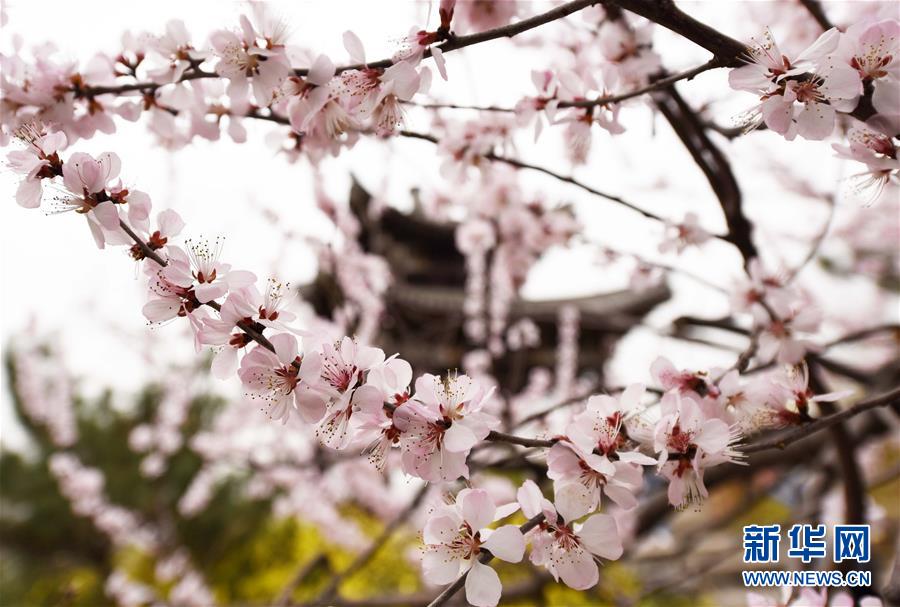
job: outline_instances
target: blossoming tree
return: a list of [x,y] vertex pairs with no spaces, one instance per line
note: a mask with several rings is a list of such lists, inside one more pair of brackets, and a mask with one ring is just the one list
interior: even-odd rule
[[[161,31],[125,34],[119,53],[76,64],[41,46],[27,57],[20,40],[2,59],[0,143],[8,146],[7,167],[19,177],[14,199],[22,208],[81,214],[96,248],[123,249],[134,259],[147,290],[143,314],[151,324],[177,322],[189,327],[197,353],[212,350],[211,375],[241,382],[244,401],[224,410],[211,435],[194,443],[207,462],[180,499],[184,514],[204,509],[224,461],[241,461],[256,472],[258,492],[284,492],[288,511],[312,516],[339,537],[338,510],[314,505],[318,488],[296,466],[313,442],[324,466],[346,466],[358,491],[375,494],[399,479],[422,487],[403,509],[385,508],[386,530],[315,597],[314,604],[340,603],[341,586],[407,518],[421,529],[421,570],[434,606],[454,601],[459,591],[472,606],[494,606],[504,599],[504,586],[493,559],[513,563],[541,583],[545,575],[575,591],[615,590],[606,564],[622,559],[635,563],[674,513],[695,508],[710,526],[738,520],[740,508],[717,519],[706,504],[712,490],[736,482],[772,493],[799,474],[837,473],[838,522],[875,522],[863,458],[896,444],[900,394],[897,361],[898,198],[900,115],[900,27],[895,6],[859,2],[838,18],[817,1],[767,3],[756,38],[739,41],[666,0],[573,0],[544,7],[530,3],[441,0],[385,58],[371,58],[356,33],[343,32],[344,56],[332,57],[289,41],[288,27],[261,3],[249,4],[238,21],[195,33],[175,19]],[[335,224],[337,238],[319,245],[320,272],[330,276],[342,302],[314,315],[288,283],[223,259],[223,239],[198,237],[201,226],[187,225],[175,209],[153,211],[160,184],[131,182],[140,159],[80,151],[87,139],[144,121],[157,144],[173,150],[226,135],[239,144],[256,134],[251,123],[271,127],[268,140],[281,158],[321,168],[362,142],[413,140],[436,159],[446,189],[420,192],[417,230],[436,223],[454,230],[448,249],[433,248],[462,258],[461,334],[420,344],[418,349],[457,348],[460,369],[430,369],[423,352],[384,350],[382,325],[397,321],[397,299],[413,292],[392,282],[396,268],[359,236],[365,223],[391,211],[373,206],[361,214],[333,201],[317,183],[317,205]],[[698,310],[673,321],[670,336],[691,344],[725,333],[741,340],[730,365],[697,366],[654,356],[642,361],[638,381],[619,386],[580,371],[579,312],[575,300],[559,304],[559,323],[552,337],[516,302],[530,272],[548,253],[579,243],[593,247],[598,271],[624,264],[634,293],[657,287],[669,277],[686,277],[697,291],[686,298]],[[850,210],[842,226],[827,224],[798,263],[786,263],[745,208],[739,170],[731,164],[741,142],[758,137],[830,147],[858,172],[841,198],[774,165],[769,197],[788,190]],[[663,213],[595,187],[596,139],[627,137],[629,112],[647,112],[669,126],[707,180],[726,229],[717,232],[672,196]],[[115,540],[160,553],[170,565],[155,592],[116,571],[106,586],[121,604],[213,604],[217,599],[184,551],[161,550],[159,535],[104,500],[102,477],[66,450],[75,440],[66,421],[39,407],[28,414],[47,427],[59,449],[50,466],[73,509]],[[450,58],[456,53],[490,53],[486,43],[503,38],[551,50],[510,105],[477,106]],[[531,194],[525,182],[532,173],[546,178],[546,188],[569,186],[639,216],[661,257],[651,258],[594,242],[577,212]],[[813,260],[833,275],[869,281],[885,304],[880,313],[842,319],[824,314]],[[147,454],[142,470],[151,477],[165,470],[178,424],[161,408],[158,422],[131,433],[132,448]],[[735,251],[737,282],[725,285],[678,267],[680,256],[719,245]],[[561,134],[572,175],[523,160],[524,149]],[[665,34],[708,51],[708,61],[683,69],[655,47]],[[900,595],[898,575],[883,568],[889,556],[868,563],[880,585],[855,589],[856,598]],[[272,427],[277,457],[257,458],[241,431],[262,424]],[[849,604],[847,593],[792,592],[778,605]],[[727,82],[703,108],[692,97],[692,85],[708,73],[727,75]],[[730,303],[726,317],[704,317],[706,291]],[[792,39],[776,40],[764,20],[792,20]],[[541,343],[554,342],[554,360],[533,362],[526,355]],[[733,124],[714,105],[725,98],[745,108]],[[528,379],[515,381],[505,365],[524,356]],[[446,80],[455,96],[445,100],[429,93],[436,79]],[[636,166],[664,162],[646,144]],[[820,518],[829,482],[813,500]],[[290,604],[303,575],[278,599]],[[750,595],[751,604],[770,604],[768,598]]]

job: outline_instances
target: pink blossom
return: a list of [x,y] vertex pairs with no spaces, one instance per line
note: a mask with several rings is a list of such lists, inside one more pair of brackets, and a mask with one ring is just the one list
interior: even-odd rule
[[641,404],[645,391],[643,384],[631,384],[617,397],[596,394],[588,399],[586,410],[576,416],[567,428],[567,436],[584,450],[594,449],[607,456],[615,454],[621,461],[649,464],[647,457],[626,448],[630,446],[627,426],[645,410]]
[[821,415],[818,404],[824,402],[834,402],[852,395],[855,391],[847,390],[816,395],[809,387],[809,371],[805,362],[799,365],[790,367],[772,383],[769,401],[771,409],[771,422],[777,426],[807,422]]
[[[167,246],[171,244],[170,240],[179,235],[185,224],[178,213],[172,209],[164,210],[157,215],[157,229],[151,231],[149,216],[150,203],[149,198],[142,192],[134,191],[128,196],[129,214],[129,224],[133,231],[137,234],[150,250],[154,251],[165,259],[168,254]],[[136,244],[123,230],[113,234],[108,234],[107,239],[110,244],[128,246],[131,257],[138,261],[145,259],[146,255],[143,248]]]
[[[554,481],[556,489],[575,482],[586,489],[591,497],[591,510],[599,509],[603,493],[623,509],[631,509],[637,505],[636,493],[640,491],[642,484],[642,471],[640,466],[622,461],[612,461],[606,456],[588,452],[567,441],[560,441],[552,446],[547,456],[548,477]],[[656,462],[651,458],[647,458],[651,464]]]
[[728,77],[732,88],[760,93],[760,104],[750,112],[748,122],[751,127],[763,120],[770,129],[792,140],[798,135],[807,139],[820,140],[829,136],[834,128],[836,111],[850,111],[855,107],[857,98],[862,92],[862,84],[856,71],[830,54],[837,49],[841,35],[835,28],[824,33],[793,62],[781,52],[767,30],[764,42],[749,46],[750,63],[731,72]]
[[98,247],[103,249],[106,239],[103,230],[118,231],[120,218],[113,200],[109,199],[105,192],[108,183],[118,175],[121,164],[117,154],[107,152],[99,156],[96,160],[86,153],[74,153],[63,165],[63,177],[65,186],[74,197],[56,200],[58,212],[74,211],[85,216],[92,234]]
[[458,0],[455,9],[458,23],[461,31],[474,32],[497,28],[509,24],[519,11],[519,3],[505,0]]
[[[394,446],[399,445],[401,432],[394,422],[395,410],[409,400],[409,386],[412,379],[412,368],[408,362],[394,356],[368,371],[366,382],[378,390],[380,400],[362,404],[356,416],[358,427],[363,435],[370,434],[375,435],[365,450],[369,455],[369,459],[379,470],[383,470],[389,450]],[[385,402],[392,407],[385,407]]]
[[751,39],[751,43],[747,48],[747,65],[733,70],[729,74],[729,82],[732,88],[754,92],[768,91],[771,87],[787,77],[799,75],[815,66],[827,55],[836,49],[840,41],[840,33],[835,27],[824,33],[809,47],[793,61],[782,52],[768,28],[764,32],[762,40]]
[[248,397],[262,401],[263,409],[270,418],[287,423],[292,409],[296,408],[304,419],[311,422],[321,407],[316,405],[321,399],[310,389],[317,379],[319,371],[319,359],[313,356],[299,357],[297,339],[293,335],[282,333],[269,338],[276,352],[271,351],[261,345],[254,348],[242,359],[238,375],[248,391]]
[[767,313],[764,304],[768,298],[783,297],[784,287],[784,277],[776,273],[772,273],[767,271],[758,257],[754,257],[749,263],[747,269],[747,276],[742,278],[733,289],[730,299],[732,311],[736,313],[750,313],[756,318],[763,318]]
[[194,297],[189,286],[182,286],[167,278],[167,269],[172,268],[168,273],[190,274],[190,262],[186,253],[177,246],[171,245],[167,247],[167,264],[164,268],[151,259],[145,261],[144,272],[148,280],[148,290],[150,294],[150,300],[143,306],[143,314],[151,323],[164,322],[179,316],[184,316],[193,312],[199,304]]
[[788,81],[780,93],[774,94],[762,103],[761,108],[762,117],[769,128],[791,140],[798,135],[811,140],[823,140],[833,133],[837,109],[852,109],[861,91],[861,85],[855,72],[844,66],[835,66],[829,69],[820,71],[817,77],[802,82]]
[[179,81],[193,62],[199,62],[206,58],[204,53],[195,50],[191,43],[191,39],[183,20],[171,20],[166,23],[165,34],[161,36],[151,38],[149,46],[151,52],[146,61],[151,65],[147,73],[148,77],[154,81],[161,84]]
[[16,193],[16,202],[26,208],[36,208],[40,206],[43,191],[42,179],[58,176],[62,169],[62,162],[57,153],[66,147],[68,141],[64,132],[46,133],[32,125],[25,125],[16,131],[16,135],[27,147],[23,150],[14,150],[7,155],[8,162],[13,171],[25,176]]
[[232,270],[230,265],[219,261],[224,241],[221,237],[211,241],[204,239],[188,239],[186,243],[190,264],[189,268],[179,265],[166,267],[164,273],[169,281],[185,288],[192,288],[197,301],[202,304],[223,297],[229,290],[245,287],[255,282],[256,278],[251,272],[240,270]]
[[781,364],[798,364],[808,351],[813,351],[817,349],[814,343],[800,336],[804,333],[812,333],[818,330],[821,320],[821,310],[801,300],[773,299],[770,304],[774,314],[774,319],[768,316],[757,318],[755,322],[762,327],[758,340],[758,358],[766,361],[775,360]]
[[240,19],[240,34],[225,30],[214,32],[210,39],[217,59],[216,72],[230,80],[229,95],[244,96],[248,86],[252,88],[257,103],[263,107],[270,106],[284,79],[290,74],[290,67],[284,49],[283,31],[279,29],[273,38],[257,31],[246,16],[242,15]]
[[658,248],[661,253],[667,253],[673,251],[679,254],[683,252],[688,246],[698,246],[704,243],[713,236],[699,224],[699,218],[697,214],[693,212],[686,213],[682,222],[677,223],[666,220],[667,237],[660,243]]
[[900,96],[900,31],[900,23],[895,19],[887,19],[874,23],[863,21],[849,26],[842,38],[842,44],[838,53],[858,74],[864,83],[871,82],[873,87],[872,102],[875,109],[881,115],[880,120],[892,126],[890,135],[896,133],[900,127],[900,110],[897,105],[897,100]]
[[698,400],[707,395],[715,397],[719,393],[715,383],[710,382],[705,372],[699,372],[679,370],[667,359],[659,356],[651,365],[651,375],[665,391],[676,391],[683,395],[695,395]]
[[[832,598],[829,604],[829,607],[854,607],[855,603],[853,598],[849,593],[842,591],[835,594]],[[855,604],[859,607],[883,607],[884,603],[879,597],[873,596],[866,596],[859,599],[859,602]]]
[[624,425],[628,419],[638,414],[641,409],[640,402],[645,389],[642,385],[636,384],[627,388],[618,399],[604,395],[594,396],[589,399],[586,410],[575,417],[565,431],[570,442],[560,442],[552,447],[548,456],[549,477],[561,485],[568,482],[578,482],[585,486],[592,498],[592,510],[600,507],[601,492],[605,494],[622,508],[629,509],[638,504],[635,495],[640,489],[642,482],[641,465],[655,465],[656,460],[635,450],[627,450],[629,438]]
[[594,514],[581,523],[575,522],[591,512],[591,497],[585,488],[577,484],[567,484],[558,490],[555,497],[555,506],[545,499],[534,481],[527,480],[518,491],[518,500],[525,516],[531,518],[543,512],[544,520],[526,535],[532,546],[530,559],[533,564],[544,567],[559,581],[576,590],[585,590],[596,585],[599,579],[599,572],[594,556],[616,561],[622,555],[623,548],[615,519],[608,514]]
[[384,362],[385,356],[383,350],[360,344],[350,337],[344,337],[339,343],[324,343],[320,353],[321,365],[316,387],[326,400],[326,409],[317,429],[316,434],[325,445],[337,449],[344,449],[353,437],[353,429],[350,424],[353,413],[363,408],[368,409],[384,403],[384,395],[373,385],[364,386],[364,376],[368,371]]
[[664,396],[662,403],[663,415],[656,425],[654,433],[654,448],[659,454],[658,463],[661,474],[669,479],[668,499],[671,504],[680,507],[688,501],[695,502],[707,497],[707,491],[703,482],[703,473],[705,468],[727,462],[736,462],[741,456],[732,446],[738,438],[737,432],[720,419],[709,419],[704,416],[698,403],[690,396],[682,397],[677,391]]
[[891,137],[864,127],[854,127],[847,133],[848,145],[832,144],[832,148],[836,151],[839,157],[857,161],[866,165],[866,171],[855,176],[857,183],[856,187],[857,191],[871,190],[870,198],[873,200],[881,194],[885,186],[892,180],[896,181],[900,172],[900,159],[898,159],[897,148]]
[[416,379],[414,398],[394,413],[395,423],[402,431],[401,440],[404,469],[409,473],[433,482],[455,480],[461,476],[468,477],[467,456],[472,447],[485,437],[499,423],[494,417],[482,411],[485,402],[490,396],[493,390],[485,390],[466,375],[441,378],[428,373]]
[[448,584],[467,573],[465,585],[467,602],[478,607],[492,607],[497,605],[501,596],[502,588],[498,575],[492,568],[480,562],[479,557],[486,551],[496,558],[513,563],[521,562],[525,549],[525,539],[516,525],[507,525],[494,529],[487,528],[492,522],[504,516],[505,512],[500,512],[486,490],[466,488],[459,492],[453,505],[447,505],[437,508],[425,525],[423,534],[426,549],[423,558],[423,568],[426,581],[437,584]]
[[525,97],[516,104],[515,109],[517,120],[520,126],[524,126],[533,121],[534,125],[534,140],[537,141],[546,123],[553,123],[559,101],[556,97],[558,92],[559,83],[554,73],[548,70],[532,70],[531,79],[537,91],[537,97]]

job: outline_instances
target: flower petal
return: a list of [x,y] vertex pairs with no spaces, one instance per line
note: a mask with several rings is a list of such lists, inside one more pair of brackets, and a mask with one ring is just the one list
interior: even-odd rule
[[490,567],[475,560],[467,576],[465,584],[467,602],[476,607],[493,607],[497,605],[502,593],[502,585],[496,572]]
[[483,489],[462,490],[458,498],[458,502],[460,506],[460,511],[464,520],[469,524],[474,531],[478,531],[486,527],[493,522],[496,509],[495,505],[489,494]]
[[508,562],[516,563],[521,561],[523,557],[525,548],[525,540],[523,535],[518,527],[514,525],[505,525],[493,531],[484,543],[484,547],[488,549],[495,557]]

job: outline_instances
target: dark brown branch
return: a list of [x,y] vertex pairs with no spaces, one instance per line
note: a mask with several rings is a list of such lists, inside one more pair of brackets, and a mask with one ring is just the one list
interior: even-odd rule
[[521,437],[514,435],[495,431],[491,431],[486,438],[487,441],[496,442],[502,442],[527,447],[548,448],[553,446],[559,440],[555,439],[537,439]]
[[299,567],[288,582],[280,592],[275,602],[275,606],[287,606],[291,605],[291,598],[294,592],[313,570],[328,562],[325,553],[320,553]]
[[746,45],[698,21],[678,8],[672,0],[606,0],[602,4],[624,9],[644,17],[674,32],[704,48],[713,54],[718,65],[725,67],[737,67],[742,65],[741,57],[746,54]]
[[654,80],[645,86],[629,92],[597,98],[592,100],[562,101],[558,104],[557,108],[587,108],[611,104],[623,101],[666,88],[682,80],[690,80],[700,74],[722,66],[714,59],[694,68]]
[[828,30],[834,27],[830,20],[827,16],[821,4],[818,0],[799,0],[800,2],[807,10],[820,26],[824,30]]
[[[667,87],[681,80],[689,80],[702,73],[720,67],[714,59],[699,66],[654,80],[647,85],[631,91],[618,94],[599,97],[595,99],[587,99],[559,102],[556,108],[588,108],[612,104],[638,97]],[[462,105],[450,103],[426,103],[404,102],[409,105],[429,109],[460,109],[493,112],[512,113],[516,112],[514,108],[491,106]]]
[[[443,52],[453,51],[477,44],[501,38],[511,38],[517,35],[559,19],[593,5],[599,4],[601,0],[575,0],[556,7],[544,13],[507,25],[485,31],[463,36],[452,35],[447,41],[436,46]],[[367,68],[387,68],[394,64],[390,58],[377,61],[361,64],[356,64],[341,66],[336,69],[336,73]],[[308,73],[308,69],[299,69],[294,72],[300,76],[304,76]],[[432,56],[432,50],[429,48],[424,51],[423,57],[427,58]]]
[[884,333],[893,333],[894,339],[900,343],[900,324],[890,323],[866,328],[848,333],[843,336],[829,342],[823,346],[827,349],[836,346],[862,340]]
[[833,426],[857,415],[879,407],[897,405],[900,401],[900,387],[896,387],[890,391],[881,395],[867,399],[847,409],[818,419],[808,424],[787,431],[774,438],[768,439],[747,445],[740,450],[744,453],[753,453],[773,449],[783,449],[787,446],[810,435]]
[[704,125],[700,118],[681,96],[674,87],[669,87],[667,96],[659,95],[656,104],[702,171],[718,199],[724,214],[728,228],[726,239],[737,247],[744,259],[745,265],[753,258],[757,256],[757,251],[752,239],[753,226],[743,213],[741,192],[727,158],[708,136]]
[[145,242],[122,220],[120,218],[119,225],[141,250],[142,254],[146,257],[151,259],[164,268],[168,263],[164,260]]
[[[829,428],[829,432],[832,438],[843,483],[844,511],[844,523],[861,525],[866,523],[865,508],[866,488],[858,460],[855,441],[847,424],[839,421]],[[810,387],[817,392],[824,393],[829,391],[826,385],[821,368],[814,364],[809,367],[809,377]],[[836,410],[835,403],[822,403],[822,411],[827,413],[834,414]],[[856,597],[869,588],[855,588],[851,591]],[[849,563],[840,563],[837,567],[845,572]],[[874,563],[870,562],[862,566],[872,572]]]
[[[678,34],[711,52],[718,65],[724,67],[741,67],[747,55],[747,47],[742,43],[693,18],[679,9],[672,0],[603,0],[604,6],[618,7],[642,16]],[[849,114],[860,121],[866,121],[876,113],[871,101],[873,90],[868,85],[856,108]]]

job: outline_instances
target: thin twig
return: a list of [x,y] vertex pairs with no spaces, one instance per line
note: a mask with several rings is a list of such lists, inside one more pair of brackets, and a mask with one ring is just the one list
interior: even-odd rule
[[560,108],[588,108],[616,103],[637,97],[666,88],[673,84],[682,80],[689,80],[706,71],[722,67],[719,61],[714,59],[690,69],[660,78],[641,88],[629,92],[601,97],[591,100],[562,101],[556,106]]
[[900,341],[900,324],[894,323],[889,323],[862,329],[848,333],[825,344],[823,348],[828,349],[832,347],[865,339],[872,337],[881,333],[894,333],[894,339]]
[[408,521],[411,514],[419,505],[427,492],[429,485],[424,484],[407,507],[386,525],[378,537],[374,539],[366,549],[359,554],[347,568],[331,578],[328,584],[318,595],[312,604],[328,604],[335,595],[341,583],[365,566],[393,533],[402,525]]
[[827,196],[825,199],[829,207],[829,211],[827,219],[816,237],[814,238],[809,251],[802,261],[792,270],[789,273],[784,284],[790,284],[800,273],[817,255],[825,238],[830,230],[835,215],[836,205],[833,196]]
[[496,431],[492,431],[487,435],[486,440],[494,442],[501,442],[518,445],[526,447],[532,447],[547,448],[552,447],[559,439],[543,439],[527,438]]
[[289,606],[294,592],[307,577],[310,573],[321,565],[327,562],[327,556],[323,553],[321,553],[304,563],[297,569],[288,582],[279,593],[278,597],[274,603],[278,606]]
[[[624,206],[648,218],[661,223],[666,223],[666,219],[642,208],[618,196],[598,190],[571,177],[560,174],[544,167],[527,163],[518,159],[502,156],[493,153],[489,153],[482,156],[486,159],[507,164],[516,168],[530,170],[542,173],[560,181],[570,184],[597,196]],[[439,139],[431,135],[407,130],[403,130],[398,133],[404,137],[426,141],[436,144],[439,143]],[[726,242],[731,242],[726,235],[713,234],[714,237]]]
[[[665,88],[676,82],[683,80],[689,80],[704,72],[721,67],[718,61],[711,60],[703,64],[687,70],[657,79],[644,86],[628,92],[618,94],[599,97],[595,99],[563,100],[558,102],[556,108],[589,108],[617,103],[634,98]],[[449,103],[425,103],[405,102],[406,104],[427,109],[458,109],[508,113],[515,113],[515,108],[492,106],[465,105]]]

